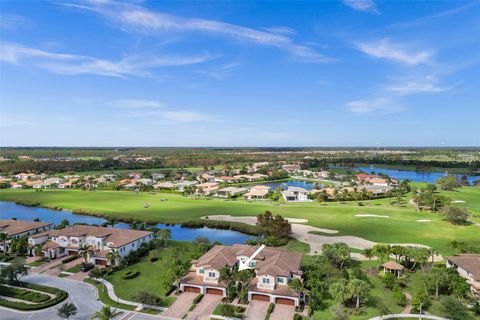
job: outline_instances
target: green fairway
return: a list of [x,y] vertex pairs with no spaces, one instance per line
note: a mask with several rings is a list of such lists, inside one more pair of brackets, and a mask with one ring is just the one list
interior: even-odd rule
[[[196,200],[176,194],[144,193],[117,191],[48,190],[40,192],[33,190],[13,190],[9,189],[0,191],[0,201],[11,201],[26,200],[39,203],[43,206],[58,206],[69,210],[78,209],[120,217],[171,223],[181,223],[185,221],[198,219],[205,215],[227,214],[253,216],[268,210],[286,217],[303,218],[308,219],[308,224],[319,227],[339,230],[339,235],[353,235],[377,242],[400,243],[419,243],[435,247],[446,255],[453,252],[446,244],[452,240],[460,240],[480,244],[480,227],[474,225],[466,226],[455,226],[443,221],[439,214],[428,212],[416,212],[413,206],[407,203],[411,197],[405,197],[405,204],[401,207],[391,205],[389,199],[379,199],[365,202],[366,206],[358,206],[356,202],[334,203],[299,203],[293,204],[262,202],[264,201],[248,202],[241,200],[231,201],[215,199],[206,199]],[[473,213],[478,214],[480,205],[480,189],[475,187],[465,187],[455,192],[442,192],[454,200],[461,200],[466,202],[452,204],[469,209]],[[355,217],[356,214],[388,215],[390,218]],[[143,208],[146,201],[150,204],[150,208]],[[432,220],[424,223],[415,220]]]

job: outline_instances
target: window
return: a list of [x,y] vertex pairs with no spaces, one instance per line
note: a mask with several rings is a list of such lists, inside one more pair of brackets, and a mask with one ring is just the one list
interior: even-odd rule
[[209,278],[215,278],[216,274],[213,272],[209,272],[208,274]]
[[255,267],[256,265],[256,261],[252,260],[249,264],[250,267]]
[[284,283],[284,278],[282,277],[278,277],[277,280],[278,283]]
[[204,274],[204,269],[199,269],[199,274]]
[[262,282],[265,284],[269,284],[270,283],[270,279],[268,278],[262,278]]

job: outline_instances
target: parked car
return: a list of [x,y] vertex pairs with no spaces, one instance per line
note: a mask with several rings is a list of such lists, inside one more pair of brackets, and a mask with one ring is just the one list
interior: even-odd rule
[[82,263],[81,267],[80,268],[81,271],[83,272],[87,272],[94,268],[94,265],[91,263]]

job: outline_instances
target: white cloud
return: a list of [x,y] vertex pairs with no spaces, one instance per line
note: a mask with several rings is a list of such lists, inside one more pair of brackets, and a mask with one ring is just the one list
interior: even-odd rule
[[196,72],[198,73],[207,75],[218,80],[222,80],[227,78],[231,73],[233,70],[240,66],[240,63],[236,62],[232,62],[232,63],[225,64],[208,70],[200,70]]
[[346,107],[352,112],[357,113],[369,113],[374,112],[389,113],[393,113],[403,111],[404,107],[389,99],[385,98],[376,98],[374,99],[356,100],[346,103]]
[[189,122],[208,121],[212,120],[210,116],[195,112],[187,111],[166,111],[164,112],[159,113],[159,114],[166,119],[181,122]]
[[377,10],[375,2],[372,0],[343,0],[343,3],[348,6],[354,9],[355,10],[374,13],[378,14],[381,13]]
[[452,87],[444,87],[438,85],[438,79],[433,76],[427,76],[422,79],[409,81],[388,85],[384,90],[391,92],[401,95],[405,95],[427,93],[436,93],[448,91],[452,89]]
[[152,11],[137,5],[122,3],[102,3],[98,4],[88,4],[84,5],[66,4],[69,6],[84,9],[98,13],[121,25],[123,30],[138,31],[149,34],[164,32],[176,33],[181,32],[198,32],[215,35],[266,46],[270,46],[282,49],[288,52],[295,57],[310,62],[329,62],[333,60],[317,52],[311,48],[295,43],[286,33],[292,34],[293,30],[283,27],[276,27],[271,31],[264,31],[229,23],[213,20],[190,18],[184,18],[161,12]]
[[132,109],[136,109],[149,108],[154,109],[163,108],[166,106],[165,105],[157,101],[152,100],[140,99],[120,99],[122,100],[118,100],[108,103],[108,104],[116,107]]
[[6,30],[7,29],[14,29],[18,27],[19,26],[23,26],[31,24],[31,20],[28,18],[20,15],[12,14],[4,14],[0,15],[0,29]]
[[116,61],[106,60],[88,56],[56,53],[23,46],[18,44],[6,42],[0,42],[0,61],[13,64],[28,64],[45,69],[57,74],[70,75],[90,74],[106,76],[124,77],[131,76],[142,76],[146,77],[150,76],[149,70],[161,67],[168,67],[202,63],[215,58],[208,54],[188,57],[171,55],[172,56],[128,56]]
[[370,56],[377,58],[381,58],[398,62],[408,65],[429,64],[433,56],[433,52],[424,50],[420,51],[412,52],[407,51],[406,45],[395,43],[393,43],[387,38],[371,42],[362,42],[356,43],[356,48],[361,51]]

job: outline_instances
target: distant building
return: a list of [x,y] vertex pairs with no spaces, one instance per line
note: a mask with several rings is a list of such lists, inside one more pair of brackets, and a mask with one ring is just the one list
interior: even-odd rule
[[283,198],[288,202],[305,202],[312,201],[308,199],[308,192],[306,189],[298,187],[291,187],[291,186],[287,188],[289,189],[283,191],[282,194]]
[[[10,239],[15,238],[19,238],[52,229],[55,225],[53,223],[39,222],[34,221],[16,220],[0,220],[0,233],[5,233]],[[2,243],[0,243],[0,249],[5,252],[9,252],[9,245],[10,241],[7,241],[4,248]]]
[[227,187],[218,190],[215,192],[215,196],[224,198],[233,197],[247,192],[248,190],[247,188],[235,187]]
[[446,265],[448,268],[452,268],[456,269],[460,276],[466,279],[468,284],[470,285],[473,293],[480,296],[480,254],[458,254],[460,255],[446,257]]
[[251,188],[250,189],[244,196],[246,200],[254,200],[265,199],[268,194],[270,190],[269,186],[260,185],[256,185]]

